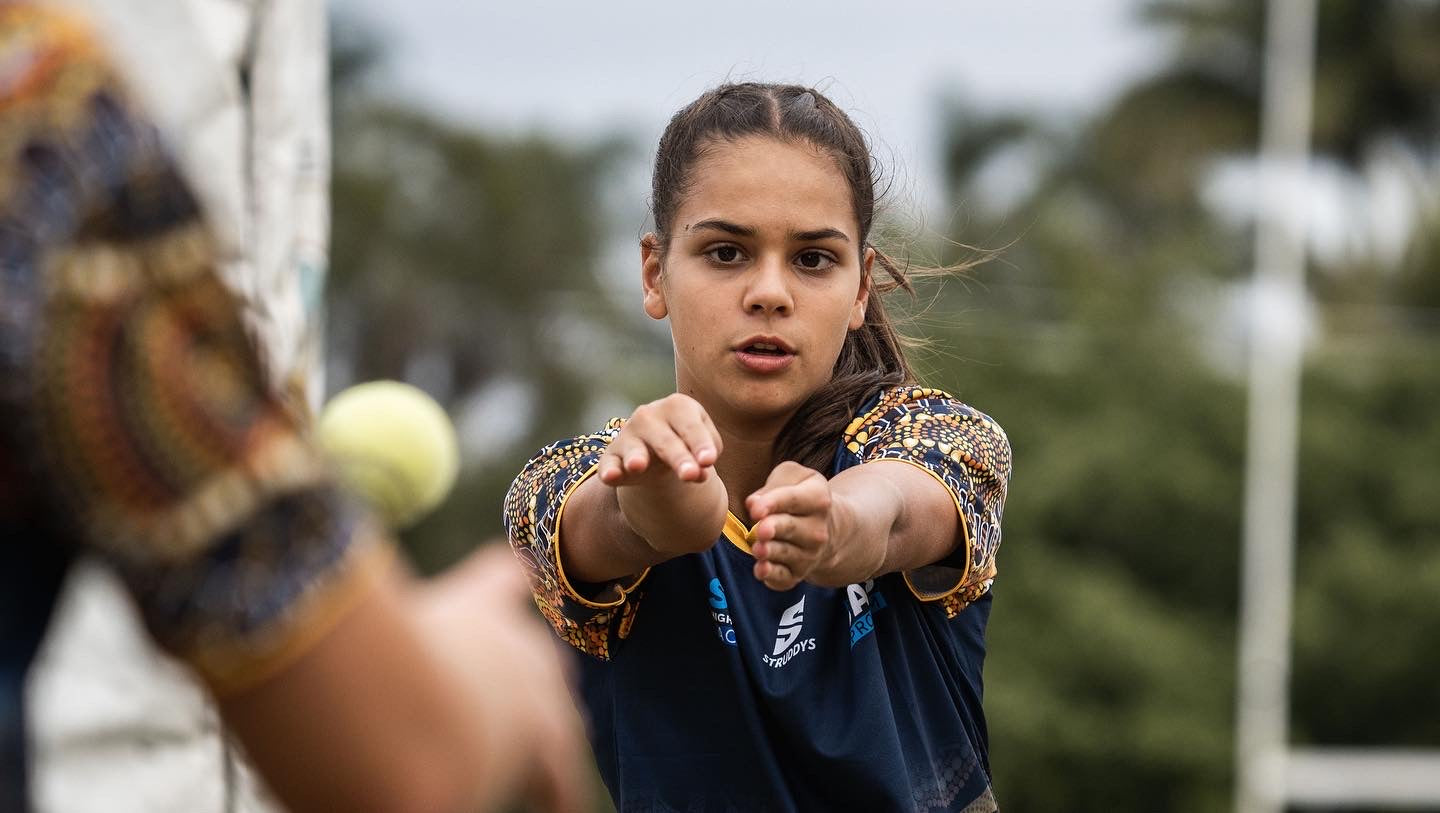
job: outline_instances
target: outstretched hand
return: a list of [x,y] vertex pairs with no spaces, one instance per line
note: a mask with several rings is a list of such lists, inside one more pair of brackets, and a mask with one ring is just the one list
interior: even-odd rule
[[677,478],[686,482],[705,482],[713,473],[713,467],[722,449],[722,442],[718,431],[701,405],[691,397],[677,393],[638,407],[600,458],[598,474],[602,482],[613,487],[644,484],[659,479]]
[[[490,756],[485,780],[493,795],[517,798],[535,810],[556,813],[580,809],[586,796],[588,780],[583,770],[585,746],[584,726],[572,696],[568,661],[555,639],[534,614],[530,590],[522,570],[505,544],[486,544],[440,576],[415,587],[413,605],[418,629],[432,645],[435,656],[453,667],[453,674],[470,682],[470,689]],[[455,646],[457,639],[484,642],[480,647]]]
[[838,571],[841,550],[836,545],[851,525],[847,501],[834,499],[829,481],[820,472],[787,460],[774,468],[763,487],[747,498],[746,506],[753,523],[754,576],[772,589],[779,591],[789,590],[804,580],[824,586],[837,587],[847,583]]
[[600,482],[614,489],[616,499],[627,526],[650,548],[643,564],[708,548],[721,532],[728,504],[728,492],[713,468],[722,450],[721,436],[703,407],[691,397],[677,393],[637,408],[603,453],[596,468]]

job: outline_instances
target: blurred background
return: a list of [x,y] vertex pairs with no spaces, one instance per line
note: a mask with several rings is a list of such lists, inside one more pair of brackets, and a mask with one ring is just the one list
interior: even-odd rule
[[[991,628],[986,701],[998,798],[1008,811],[1217,811],[1232,805],[1237,616],[1246,417],[1247,321],[1253,266],[1264,8],[1259,0],[1031,0],[1001,4],[775,4],[741,0],[703,11],[661,2],[461,4],[437,0],[333,0],[333,241],[327,304],[328,389],[371,378],[403,378],[438,396],[457,420],[465,456],[461,485],[441,510],[404,536],[422,569],[450,564],[471,544],[500,535],[500,501],[510,479],[543,443],[591,429],[672,387],[668,333],[640,312],[637,239],[646,229],[649,161],[668,116],[706,87],[731,78],[817,83],[867,129],[890,184],[881,244],[921,266],[994,257],[901,301],[926,379],[988,412],[1007,428],[1016,454]],[[1308,226],[1289,741],[1299,745],[1440,746],[1440,237],[1440,4],[1431,0],[1321,0],[1318,12]]]

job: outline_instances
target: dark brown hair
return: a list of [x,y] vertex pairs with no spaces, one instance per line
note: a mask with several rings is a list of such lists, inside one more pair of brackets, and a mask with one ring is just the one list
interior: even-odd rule
[[[875,170],[865,136],[848,116],[820,92],[803,86],[753,83],[724,84],[704,94],[674,115],[660,139],[652,182],[652,209],[660,253],[668,248],[675,213],[689,188],[694,165],[713,144],[764,135],[784,141],[805,143],[826,151],[835,159],[849,187],[859,231],[859,253],[875,247],[868,241],[876,211]],[[914,293],[905,270],[877,248],[875,262],[889,279],[874,279],[863,326],[848,333],[829,381],[805,401],[776,438],[775,460],[793,460],[828,474],[839,437],[862,403],[882,388],[915,382],[914,374],[903,352],[902,339],[885,313],[883,295],[899,287]]]

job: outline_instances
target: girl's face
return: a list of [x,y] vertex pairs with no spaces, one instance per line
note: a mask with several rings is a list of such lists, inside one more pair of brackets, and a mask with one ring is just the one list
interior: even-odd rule
[[661,252],[652,235],[641,243],[645,310],[654,319],[669,317],[675,349],[678,390],[698,399],[716,420],[729,423],[783,423],[811,393],[828,381],[848,331],[863,325],[874,252],[862,249],[848,185],[832,157],[810,145],[757,136],[710,144],[691,171],[692,186],[676,211],[668,247]]

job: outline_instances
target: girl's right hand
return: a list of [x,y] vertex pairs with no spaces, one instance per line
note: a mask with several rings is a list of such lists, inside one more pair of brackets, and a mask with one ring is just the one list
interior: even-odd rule
[[[728,505],[727,489],[713,470],[722,450],[721,436],[702,406],[690,396],[675,394],[637,408],[601,457],[597,467],[600,483],[610,488],[626,527],[645,548],[630,558],[646,567],[672,557],[700,551],[712,545],[722,530]],[[629,547],[621,545],[605,554],[612,560]]]
[[707,481],[722,450],[722,442],[718,431],[704,409],[694,398],[676,393],[661,399],[638,407],[609,446],[598,463],[598,475],[605,484],[613,487],[657,484],[661,481],[677,479],[684,482],[702,483]]

